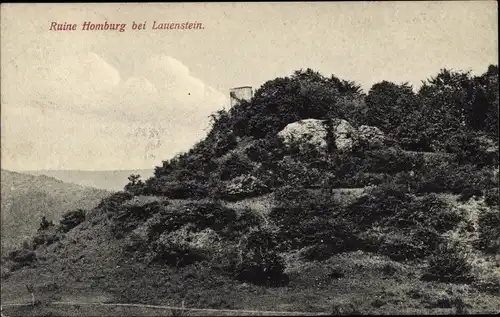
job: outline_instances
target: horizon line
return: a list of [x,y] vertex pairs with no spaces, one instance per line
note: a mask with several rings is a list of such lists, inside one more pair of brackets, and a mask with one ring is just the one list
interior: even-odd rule
[[61,171],[68,171],[89,172],[107,172],[124,171],[145,170],[155,169],[155,167],[150,167],[152,168],[144,168],[116,169],[105,169],[101,170],[95,169],[89,170],[91,169],[37,169],[21,170],[17,170],[5,168],[1,168],[1,170],[3,170],[15,172],[40,172]]

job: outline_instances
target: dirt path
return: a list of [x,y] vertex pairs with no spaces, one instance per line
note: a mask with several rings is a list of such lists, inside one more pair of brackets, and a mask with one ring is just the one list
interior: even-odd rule
[[[53,306],[74,306],[75,308],[79,306],[97,306],[120,307],[126,307],[145,308],[158,310],[181,311],[189,312],[220,313],[242,314],[261,315],[330,315],[326,313],[310,312],[275,311],[267,311],[245,310],[219,309],[199,308],[159,305],[124,303],[113,303],[93,302],[71,301],[55,301],[45,304],[46,307]],[[30,303],[6,303],[1,307],[12,307],[19,306],[28,307],[33,305]],[[8,317],[2,313],[2,316]]]

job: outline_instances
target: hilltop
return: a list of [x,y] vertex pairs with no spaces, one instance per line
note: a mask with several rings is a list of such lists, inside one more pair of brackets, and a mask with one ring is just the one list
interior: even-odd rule
[[71,210],[82,209],[93,209],[104,198],[111,194],[105,191],[66,183],[51,177],[43,176],[34,176],[1,169],[1,186],[2,254],[15,247],[19,247],[23,241],[31,239],[38,228],[42,217],[46,216],[47,220],[58,222],[63,213]]
[[188,151],[162,163],[148,180],[134,174],[123,190],[104,199],[93,210],[67,213],[59,224],[38,232],[31,245],[10,254],[2,288],[2,301],[16,300],[28,296],[18,285],[34,283],[38,298],[47,305],[18,312],[26,315],[44,312],[63,313],[47,303],[51,300],[79,300],[184,305],[192,307],[303,311],[338,314],[359,313],[494,313],[500,308],[500,214],[498,210],[498,67],[490,66],[482,76],[443,70],[416,92],[406,84],[378,83],[365,95],[356,83],[322,75],[309,69],[266,82],[249,101],[212,115],[212,128],[205,139]]
[[120,170],[98,171],[72,170],[47,170],[27,171],[23,171],[23,173],[37,176],[42,175],[52,177],[67,183],[77,184],[82,186],[101,189],[109,191],[118,191],[123,189],[128,182],[128,177],[132,174],[139,174],[148,178],[153,175],[153,169],[139,169],[137,170]]

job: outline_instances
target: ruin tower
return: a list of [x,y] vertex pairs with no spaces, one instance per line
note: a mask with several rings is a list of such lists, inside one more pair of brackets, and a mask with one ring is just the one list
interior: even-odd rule
[[230,89],[230,106],[231,108],[239,103],[244,100],[245,101],[250,101],[253,96],[252,86],[241,86],[243,87],[238,87]]

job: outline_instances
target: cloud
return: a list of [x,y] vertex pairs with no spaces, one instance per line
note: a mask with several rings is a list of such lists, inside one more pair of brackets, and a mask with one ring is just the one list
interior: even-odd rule
[[17,76],[18,89],[2,98],[2,140],[2,158],[5,168],[20,169],[105,169],[146,168],[158,165],[164,160],[181,151],[185,151],[204,136],[209,123],[208,115],[227,105],[227,97],[190,74],[188,67],[175,58],[165,55],[155,55],[144,61],[133,61],[139,66],[131,76],[124,78],[117,69],[100,56],[92,52],[71,54],[59,60],[46,61],[36,67],[37,72],[28,72],[27,76]]

